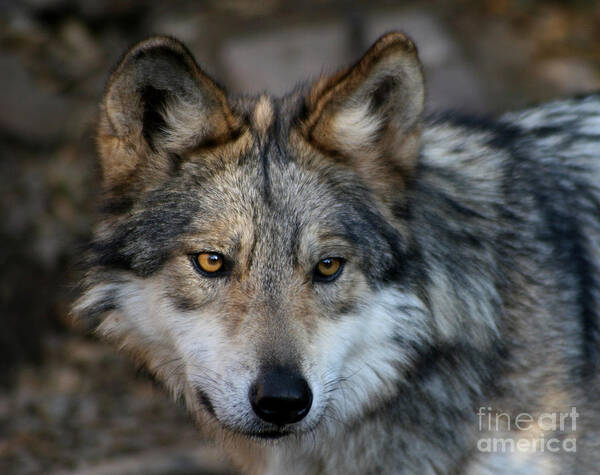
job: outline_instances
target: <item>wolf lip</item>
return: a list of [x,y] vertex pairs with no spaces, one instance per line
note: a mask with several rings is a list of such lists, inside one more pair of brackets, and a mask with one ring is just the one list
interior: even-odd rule
[[275,440],[286,436],[291,433],[287,431],[280,432],[282,431],[263,431],[261,432],[244,432],[243,435],[250,437],[254,437],[264,439]]

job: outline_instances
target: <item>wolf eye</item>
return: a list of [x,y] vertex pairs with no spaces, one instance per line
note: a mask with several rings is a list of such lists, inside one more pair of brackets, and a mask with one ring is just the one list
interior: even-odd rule
[[329,258],[322,259],[317,265],[314,272],[314,279],[317,281],[326,282],[330,282],[336,279],[340,275],[343,268],[344,260],[341,258],[331,257],[327,257]]
[[224,265],[224,259],[221,254],[209,252],[203,252],[192,256],[192,260],[195,267],[202,275],[213,277],[219,275],[223,271]]

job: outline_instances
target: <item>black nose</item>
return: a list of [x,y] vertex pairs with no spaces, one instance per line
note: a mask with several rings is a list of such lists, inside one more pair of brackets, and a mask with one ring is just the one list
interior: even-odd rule
[[249,399],[254,412],[264,421],[280,426],[297,422],[304,418],[309,412],[312,402],[312,393],[308,384],[296,371],[283,368],[276,368],[261,373],[249,391]]

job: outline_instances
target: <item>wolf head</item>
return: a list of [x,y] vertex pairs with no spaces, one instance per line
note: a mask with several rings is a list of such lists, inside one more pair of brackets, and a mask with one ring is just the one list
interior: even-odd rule
[[411,222],[410,193],[418,155],[424,94],[423,74],[414,44],[400,33],[391,33],[378,40],[356,65],[282,98],[232,98],[199,68],[184,46],[172,38],[156,37],[137,44],[124,57],[109,80],[102,105],[98,136],[105,200],[90,250],[85,290],[75,309],[76,315],[123,348],[158,377],[175,396],[181,396],[201,426],[246,438],[271,439],[327,428],[332,431],[390,399],[413,372],[427,342],[459,330],[460,323],[436,322],[431,285],[450,288],[448,281],[432,281]]

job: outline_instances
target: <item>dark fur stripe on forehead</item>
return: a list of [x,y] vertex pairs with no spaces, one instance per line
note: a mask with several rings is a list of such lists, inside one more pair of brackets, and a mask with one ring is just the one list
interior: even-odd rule
[[279,108],[274,104],[272,103],[274,120],[272,120],[272,124],[267,133],[262,139],[260,154],[263,178],[263,194],[266,202],[270,204],[271,198],[270,185],[269,162],[272,157],[274,151],[278,150],[277,143],[278,145],[278,122]]
[[269,170],[268,155],[268,151],[267,147],[263,147],[261,151],[261,160],[263,179],[263,194],[266,202],[268,203],[271,201],[270,182]]
[[291,159],[294,155],[288,152],[287,145],[290,119],[286,114],[282,114],[282,108],[284,105],[278,100],[272,100],[270,103],[271,120],[269,128],[257,137],[257,140],[260,145],[260,155],[263,178],[263,195],[267,204],[274,204],[272,201],[270,182],[270,173],[269,169],[271,163],[278,164],[282,164]]

